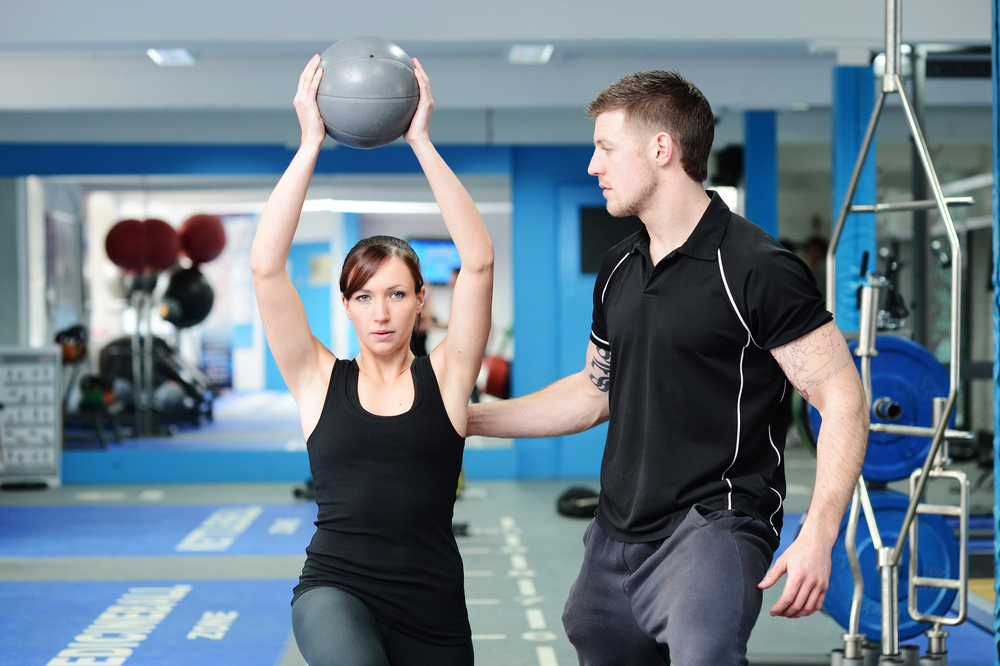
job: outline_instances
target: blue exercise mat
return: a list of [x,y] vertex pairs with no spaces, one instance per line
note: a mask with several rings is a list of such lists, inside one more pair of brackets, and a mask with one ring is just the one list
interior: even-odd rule
[[0,506],[0,557],[132,556],[136,555],[229,554],[303,554],[314,531],[316,508],[314,503],[305,502],[298,504],[216,505],[62,506]]
[[232,581],[152,582],[0,582],[0,636],[4,637],[0,657],[0,666],[55,663],[101,663],[134,666],[215,666],[221,664],[238,664],[242,666],[273,666],[278,660],[291,628],[289,601],[295,580],[236,580]]

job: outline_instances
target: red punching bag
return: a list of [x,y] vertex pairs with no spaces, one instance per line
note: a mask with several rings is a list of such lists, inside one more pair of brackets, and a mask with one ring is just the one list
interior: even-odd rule
[[133,219],[127,219],[117,223],[110,229],[105,242],[105,246],[109,259],[118,266],[129,271],[141,271],[148,268],[158,272],[164,270],[175,263],[180,246],[178,234],[171,225],[162,220],[152,219],[143,222]]
[[190,217],[182,224],[179,230],[180,243],[183,253],[190,258],[193,264],[197,265],[211,261],[219,256],[225,247],[226,238],[223,224],[220,218],[212,215],[199,214]]

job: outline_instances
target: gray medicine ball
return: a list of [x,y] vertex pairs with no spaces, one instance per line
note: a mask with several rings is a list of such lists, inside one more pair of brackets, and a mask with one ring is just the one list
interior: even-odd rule
[[351,37],[339,41],[328,48],[322,55],[320,65],[324,72],[317,96],[318,106],[329,136],[342,144],[356,148],[376,148],[392,142],[404,134],[409,126],[419,101],[419,91],[410,57],[397,45],[387,40],[375,37]]

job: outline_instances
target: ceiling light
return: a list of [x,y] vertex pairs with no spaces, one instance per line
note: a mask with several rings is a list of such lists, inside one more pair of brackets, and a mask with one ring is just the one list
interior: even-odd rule
[[[440,214],[440,208],[436,202],[369,201],[323,199],[307,199],[303,205],[303,212],[325,211],[332,212],[346,212],[376,214]],[[480,214],[510,213],[513,209],[510,202],[489,202],[476,204]]]
[[146,53],[158,66],[193,66],[197,60],[184,48],[173,48],[171,49],[148,49]]
[[516,44],[511,46],[508,55],[508,61],[510,64],[523,65],[543,65],[548,63],[554,50],[554,46],[551,44],[537,45],[525,44]]

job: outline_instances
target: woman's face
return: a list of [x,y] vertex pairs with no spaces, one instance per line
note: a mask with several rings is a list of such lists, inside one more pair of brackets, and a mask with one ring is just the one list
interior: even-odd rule
[[386,353],[404,347],[408,347],[417,315],[423,309],[424,291],[417,292],[412,274],[404,261],[393,256],[365,285],[348,299],[342,296],[347,314],[355,329],[360,345],[376,353]]

